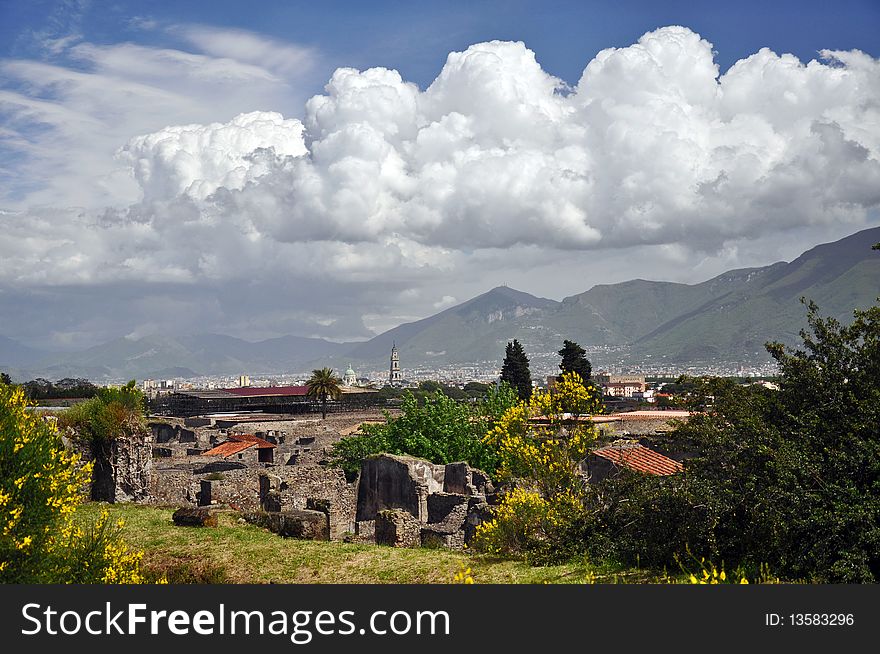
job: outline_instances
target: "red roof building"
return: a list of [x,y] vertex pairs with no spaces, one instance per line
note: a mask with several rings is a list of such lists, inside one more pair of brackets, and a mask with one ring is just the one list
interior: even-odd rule
[[681,463],[637,443],[626,443],[606,446],[593,451],[587,459],[587,471],[592,481],[599,481],[609,476],[615,476],[623,468],[650,475],[665,476],[680,473],[684,469]]
[[244,459],[243,453],[250,448],[255,448],[257,454],[255,459],[259,462],[265,462],[269,463],[273,462],[273,451],[276,445],[268,441],[249,434],[230,434],[227,441],[203,453],[202,456],[218,456],[222,458],[227,459],[236,455],[238,459]]
[[275,387],[247,387],[223,389],[224,392],[232,395],[245,397],[252,396],[305,396],[308,391],[308,386],[279,386]]

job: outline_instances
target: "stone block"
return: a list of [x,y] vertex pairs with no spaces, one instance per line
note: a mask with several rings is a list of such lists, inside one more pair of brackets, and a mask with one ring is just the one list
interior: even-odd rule
[[468,510],[469,497],[465,495],[448,493],[433,493],[427,497],[428,517],[427,521],[429,524],[444,523],[450,523],[456,529],[461,528],[464,523]]
[[280,512],[245,512],[242,517],[248,522],[267,529],[283,537],[307,540],[314,540],[329,541],[329,523],[328,518],[324,513],[308,510],[292,510]]
[[172,519],[175,525],[180,526],[203,527],[217,527],[217,516],[207,509],[203,508],[183,507],[173,512]]
[[434,525],[429,525],[421,528],[420,532],[421,546],[429,548],[443,548],[459,550],[463,549],[465,544],[464,532],[461,530],[454,530],[450,531],[442,527],[438,527]]
[[407,511],[399,509],[386,509],[377,513],[375,521],[375,537],[377,545],[385,545],[400,548],[413,548],[421,546],[421,522]]

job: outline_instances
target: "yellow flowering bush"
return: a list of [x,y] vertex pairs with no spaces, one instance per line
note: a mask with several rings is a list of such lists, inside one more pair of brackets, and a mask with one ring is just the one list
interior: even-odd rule
[[477,526],[475,535],[471,545],[475,550],[494,556],[516,556],[538,564],[568,559],[577,552],[582,539],[584,523],[587,517],[582,497],[573,491],[564,491],[546,498],[537,492],[516,487],[504,496],[492,519]]
[[587,455],[596,439],[596,431],[590,422],[577,419],[601,411],[601,399],[593,386],[586,386],[576,373],[565,373],[552,391],[534,393],[528,402],[524,401],[505,412],[485,438],[498,449],[500,463],[496,476],[502,481],[517,484],[514,489],[505,494],[492,519],[478,526],[472,547],[489,554],[521,556],[535,561],[559,560],[575,554],[583,544],[584,529],[589,517],[585,507],[584,483],[578,471],[579,464]]
[[754,572],[751,582],[744,570],[738,569],[730,573],[726,572],[723,564],[717,568],[714,563],[701,558],[695,571],[689,571],[682,565],[682,569],[688,576],[687,580],[689,584],[700,585],[733,584],[748,584],[752,583],[763,584],[781,584],[779,578],[771,574],[767,565],[763,564]]
[[28,403],[21,388],[0,383],[0,583],[137,583],[142,581],[139,570],[140,554],[129,551],[120,538],[120,525],[110,526],[109,515],[103,515],[96,525],[83,529],[75,519],[76,507],[81,503],[81,492],[87,486],[91,473],[90,465],[79,465],[79,456],[66,451],[56,427],[27,410]]
[[452,583],[455,584],[471,585],[475,583],[471,567],[466,567],[464,563],[461,563],[459,569],[452,578]]
[[601,401],[595,389],[585,387],[577,373],[564,373],[553,391],[534,393],[528,402],[524,401],[505,412],[484,439],[498,449],[500,462],[497,476],[500,480],[525,479],[546,498],[562,491],[576,491],[582,484],[577,470],[579,462],[586,457],[596,438],[596,432],[592,424],[578,419],[601,410]]

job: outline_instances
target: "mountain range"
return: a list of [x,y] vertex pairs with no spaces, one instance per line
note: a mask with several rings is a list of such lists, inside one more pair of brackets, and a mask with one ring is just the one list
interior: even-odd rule
[[[543,298],[502,286],[427,318],[398,326],[361,343],[337,343],[317,338],[287,336],[256,342],[215,334],[185,336],[160,334],[137,339],[121,338],[81,351],[62,355],[40,351],[0,336],[0,369],[9,370],[14,378],[83,376],[95,380],[188,377],[207,375],[303,372],[322,365],[382,368],[387,362],[392,343],[397,345],[404,368],[501,361],[507,340],[519,339],[529,355],[552,366],[564,338],[586,346],[615,348],[631,361],[661,361],[668,364],[747,363],[768,360],[763,344],[773,339],[793,346],[806,322],[801,296],[817,301],[822,313],[848,323],[853,309],[870,307],[880,294],[880,254],[870,247],[880,241],[880,228],[872,228],[831,243],[816,246],[793,261],[726,272],[699,285],[639,280],[597,286],[559,301]],[[593,354],[595,364],[603,364],[601,351]]]

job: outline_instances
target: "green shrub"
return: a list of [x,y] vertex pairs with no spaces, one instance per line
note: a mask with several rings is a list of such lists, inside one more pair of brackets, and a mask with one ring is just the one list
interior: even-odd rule
[[111,525],[105,512],[95,524],[79,525],[75,513],[81,501],[81,492],[90,477],[90,466],[79,466],[79,456],[66,452],[56,427],[27,410],[28,403],[22,389],[0,383],[0,583],[137,583],[143,580],[139,570],[140,552],[131,552],[120,538],[120,524]]
[[810,303],[808,314],[809,331],[802,332],[803,347],[792,352],[775,343],[767,346],[780,368],[779,392],[755,386],[739,386],[730,380],[710,379],[693,380],[689,402],[704,411],[676,429],[674,436],[696,444],[700,455],[686,462],[684,474],[665,480],[642,478],[604,482],[603,544],[623,561],[633,561],[637,555],[654,564],[671,564],[676,554],[691,550],[697,556],[726,561],[754,574],[763,564],[785,578],[824,582],[880,582],[880,325],[880,306],[857,312],[849,327],[819,316],[816,306]]
[[486,400],[476,404],[459,402],[439,392],[428,395],[422,404],[410,391],[404,392],[400,417],[392,417],[386,413],[386,424],[366,424],[362,426],[362,435],[347,437],[332,446],[330,456],[331,465],[342,468],[350,480],[358,474],[362,460],[369,456],[381,453],[410,455],[441,464],[462,461],[492,474],[498,466],[497,449],[484,441],[485,434],[503,412],[516,403],[515,393],[505,384],[489,391]]

